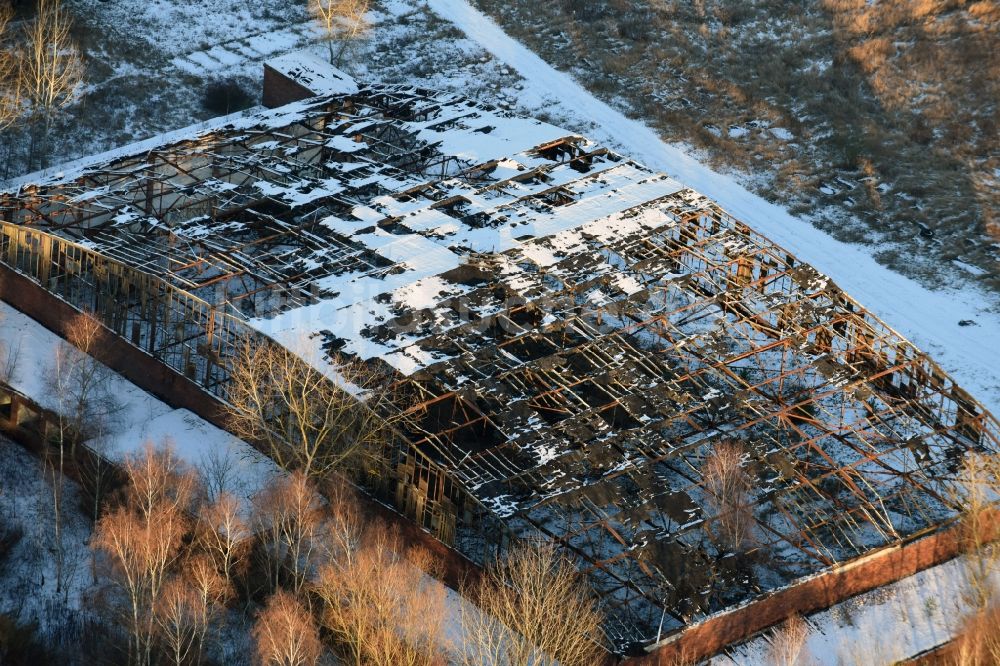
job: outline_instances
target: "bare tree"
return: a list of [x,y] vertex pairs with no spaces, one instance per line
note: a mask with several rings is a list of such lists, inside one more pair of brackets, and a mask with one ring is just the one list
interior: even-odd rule
[[44,130],[43,136],[47,136],[53,120],[65,108],[75,102],[83,85],[84,75],[83,61],[71,35],[72,19],[60,0],[38,0],[36,16],[26,30],[27,47],[22,66],[23,94],[28,103],[31,116]]
[[230,449],[213,447],[202,454],[198,469],[202,485],[206,492],[208,501],[212,502],[224,493],[234,493],[242,491],[242,487],[234,487],[238,484],[237,465],[237,460]]
[[800,615],[792,615],[782,624],[774,630],[770,639],[770,646],[768,651],[769,663],[775,666],[803,666],[810,662],[805,645],[809,631],[808,626]]
[[328,562],[336,562],[346,567],[360,548],[362,535],[364,531],[364,521],[354,488],[341,479],[331,479],[324,484],[324,495],[328,500],[324,513],[324,523],[322,528],[325,539],[323,543],[326,549],[324,559]]
[[[127,601],[126,618],[130,633],[130,661],[141,666],[152,664],[158,623],[155,605],[161,602],[164,587],[181,557],[183,541],[192,528],[187,514],[194,491],[195,475],[178,461],[168,445],[159,450],[148,444],[141,453],[127,458],[124,467],[129,482],[125,504],[109,512],[97,522],[91,546],[104,553],[109,559],[117,581]],[[174,607],[175,619],[180,610]]]
[[169,507],[158,507],[147,516],[130,510],[126,507],[121,507],[104,516],[97,524],[92,542],[94,546],[107,554],[117,575],[116,579],[124,593],[128,603],[127,617],[130,634],[130,661],[141,666],[151,664],[156,626],[153,610],[154,603],[160,596],[169,570],[179,555],[182,538],[188,529],[183,517]]
[[197,601],[194,607],[197,612],[196,622],[194,624],[195,663],[201,663],[208,629],[211,623],[223,609],[226,602],[233,594],[233,587],[217,570],[210,556],[201,554],[189,557],[184,567],[183,576]]
[[[322,25],[324,32],[324,37],[328,44],[330,63],[339,66],[349,44],[368,29],[366,15],[370,6],[370,0],[310,0],[310,10],[316,20]],[[340,46],[335,51],[334,42],[340,39]]]
[[410,562],[397,556],[402,547],[397,538],[383,526],[377,525],[368,529],[361,546],[351,556],[335,559],[321,570],[314,591],[323,602],[322,623],[333,634],[344,658],[357,666],[368,664],[392,664],[402,666],[425,666],[446,662],[444,647],[444,587]]
[[127,456],[123,465],[128,481],[129,504],[146,520],[150,520],[154,511],[158,509],[168,509],[187,516],[199,491],[197,474],[176,456],[171,439],[166,439],[157,445],[147,440],[140,453]]
[[270,597],[254,625],[252,632],[256,645],[257,662],[262,666],[314,666],[318,661],[322,651],[317,629],[311,616],[292,594],[280,589]]
[[479,584],[466,592],[467,598],[476,599],[479,610],[463,608],[462,621],[463,627],[462,662],[468,665],[490,663],[499,666],[540,666],[544,665],[581,666],[598,663],[600,658],[599,640],[602,617],[593,594],[571,562],[558,554],[552,544],[518,544],[507,555],[488,568]]
[[239,501],[233,496],[223,492],[214,502],[203,507],[199,514],[199,541],[202,548],[211,560],[215,568],[221,575],[226,586],[232,586],[233,577],[244,561],[250,545],[251,532],[240,511]]
[[708,495],[707,504],[713,508],[715,513],[712,531],[721,544],[735,552],[742,552],[751,543],[754,520],[751,499],[752,482],[749,475],[743,467],[743,449],[737,442],[725,440],[716,444],[703,462],[701,470],[704,488]]
[[953,502],[959,512],[958,530],[961,548],[964,552],[965,572],[969,602],[978,609],[984,608],[996,599],[997,590],[993,582],[993,576],[1000,558],[1000,548],[990,544],[998,533],[995,524],[997,513],[996,499],[1000,496],[1000,455],[975,453],[969,455],[963,465],[960,478],[953,491]]
[[182,666],[195,653],[200,637],[204,635],[206,628],[204,624],[206,616],[201,607],[202,602],[195,590],[191,588],[188,582],[179,577],[172,577],[164,586],[153,607],[153,616],[157,626],[158,636],[171,662],[176,666]]
[[23,79],[19,60],[13,38],[13,32],[10,27],[13,11],[11,7],[3,4],[0,8],[0,132],[4,131],[19,120],[24,112],[22,96],[23,90]]
[[277,589],[286,578],[290,579],[291,588],[297,595],[303,588],[309,573],[313,571],[322,548],[321,540],[324,536],[321,529],[323,521],[321,500],[312,482],[302,472],[295,472],[287,477],[276,478],[253,499],[256,531],[261,540],[269,574],[269,586],[271,590]]
[[63,482],[67,461],[75,465],[79,460],[77,447],[80,442],[99,438],[107,433],[119,408],[110,390],[111,371],[94,357],[103,338],[103,326],[89,313],[81,313],[71,318],[66,327],[67,342],[61,343],[57,349],[51,366],[45,373],[44,379],[57,420],[55,433],[51,437],[45,460],[52,481],[54,516],[54,538],[57,591],[65,586],[66,569],[62,539]]
[[288,469],[298,469],[308,476],[322,477],[334,470],[355,474],[379,468],[383,463],[390,424],[384,415],[394,413],[387,408],[392,395],[382,378],[364,364],[333,358],[330,369],[338,378],[336,382],[313,366],[327,363],[319,358],[314,365],[302,360],[295,352],[275,344],[249,342],[240,349],[233,360],[228,398],[230,425],[238,437],[267,444],[272,458]]

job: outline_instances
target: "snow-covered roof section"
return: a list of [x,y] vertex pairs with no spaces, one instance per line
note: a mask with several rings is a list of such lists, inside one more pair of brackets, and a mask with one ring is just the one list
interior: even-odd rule
[[343,94],[355,94],[359,89],[357,82],[350,76],[329,63],[308,52],[294,52],[266,61],[265,66],[296,82],[317,96]]
[[[357,91],[245,116],[168,144],[126,151],[0,201],[6,219],[46,230],[74,243],[56,255],[54,270],[26,260],[18,265],[52,290],[81,275],[115,290],[114,328],[212,391],[223,395],[228,348],[248,329],[278,340],[335,376],[323,359],[343,355],[386,371],[408,396],[404,458],[444,469],[453,483],[425,502],[487,511],[517,535],[544,534],[563,544],[587,568],[594,586],[614,608],[613,641],[638,641],[932,527],[952,514],[942,483],[969,448],[1000,446],[997,421],[923,354],[816,271],[678,182],[559,128],[450,95],[401,86],[359,86]],[[742,468],[753,483],[746,501],[747,541],[735,547],[719,534],[728,510],[715,499],[705,462],[723,442],[739,447]],[[150,275],[167,284],[173,310],[145,329],[126,328],[117,306],[141,320],[148,310],[133,292]],[[134,272],[108,282],[107,258]],[[459,525],[458,543],[482,543]],[[414,462],[397,473],[416,475]]]

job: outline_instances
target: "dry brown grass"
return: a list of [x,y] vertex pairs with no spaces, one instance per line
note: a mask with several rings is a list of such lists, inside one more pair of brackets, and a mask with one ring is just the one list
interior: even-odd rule
[[982,609],[964,622],[958,634],[947,650],[945,661],[946,666],[995,666],[1000,663],[1000,607],[993,606]]
[[770,666],[804,666],[812,661],[805,646],[809,631],[808,626],[800,615],[792,615],[784,623],[772,631],[768,656]]

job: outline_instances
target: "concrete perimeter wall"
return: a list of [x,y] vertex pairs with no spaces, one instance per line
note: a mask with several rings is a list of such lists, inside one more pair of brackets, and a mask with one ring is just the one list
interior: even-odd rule
[[[683,631],[646,655],[625,660],[628,666],[663,666],[690,663],[717,654],[727,646],[744,640],[796,614],[803,615],[825,609],[848,598],[892,583],[953,558],[962,552],[959,526],[950,526],[900,545],[881,549],[744,606],[712,617]],[[983,537],[992,540],[1000,536],[997,526],[1000,513],[994,511],[989,522],[989,533]]]

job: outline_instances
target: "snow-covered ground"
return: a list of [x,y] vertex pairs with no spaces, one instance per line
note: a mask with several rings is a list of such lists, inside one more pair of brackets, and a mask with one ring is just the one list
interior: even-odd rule
[[[806,618],[809,631],[798,663],[819,666],[872,666],[891,664],[936,647],[948,641],[972,611],[967,574],[969,562],[964,558],[959,558],[904,579],[898,582],[848,600]],[[711,666],[770,666],[775,663],[771,649],[772,633],[768,632],[711,660]],[[993,574],[993,585],[1000,585],[1000,570]]]
[[[222,464],[228,469],[229,491],[240,497],[249,509],[249,498],[261,489],[279,469],[275,463],[244,442],[221,430],[187,410],[173,408],[133,384],[118,374],[111,373],[109,392],[116,400],[115,427],[113,433],[103,441],[90,443],[100,454],[112,461],[122,461],[126,456],[140,452],[147,442],[158,444],[168,440],[179,458],[196,470],[219,469]],[[57,406],[46,383],[49,368],[62,340],[39,323],[8,305],[0,301],[0,337],[7,349],[16,350],[17,364],[9,385],[46,407],[53,409]]]
[[[95,589],[91,574],[91,558],[88,546],[91,526],[80,509],[80,487],[69,481],[64,486],[63,536],[65,589],[58,592],[54,552],[54,504],[51,478],[44,472],[40,460],[10,440],[0,436],[0,528],[8,535],[12,530],[21,531],[21,538],[0,560],[0,612],[22,625],[37,622],[39,635],[49,643],[64,647],[72,640],[86,619],[87,600]],[[0,664],[4,660],[0,651]]]

